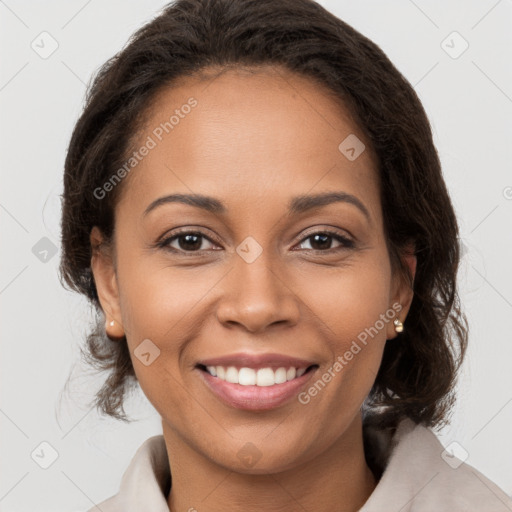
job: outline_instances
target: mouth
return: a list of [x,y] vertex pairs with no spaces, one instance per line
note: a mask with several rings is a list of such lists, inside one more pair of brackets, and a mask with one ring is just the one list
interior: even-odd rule
[[274,367],[269,366],[257,368],[216,365],[208,365],[198,364],[197,368],[213,377],[222,381],[243,386],[251,386],[266,387],[273,386],[297,379],[314,369],[319,368],[315,363],[307,367],[284,366]]
[[257,368],[198,364],[196,368],[199,376],[209,391],[224,404],[236,409],[251,411],[268,411],[287,404],[295,398],[313,377],[320,365],[312,364],[306,367],[284,366],[273,367],[269,366]]

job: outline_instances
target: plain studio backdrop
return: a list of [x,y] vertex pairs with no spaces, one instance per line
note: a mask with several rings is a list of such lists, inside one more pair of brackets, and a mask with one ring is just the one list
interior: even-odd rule
[[[81,111],[87,83],[100,65],[121,49],[131,34],[166,5],[163,1],[89,0],[31,2],[0,0],[0,105],[1,111],[0,158],[1,164],[0,211],[2,250],[0,254],[1,348],[0,372],[1,386],[0,420],[1,442],[0,511],[70,512],[87,509],[116,492],[125,469],[139,445],[150,436],[161,433],[160,418],[140,390],[126,401],[127,414],[138,419],[130,425],[103,418],[86,406],[103,380],[80,362],[78,350],[93,314],[85,300],[61,287],[57,272],[60,254],[60,199],[64,158],[71,131]],[[459,274],[460,295],[470,324],[470,346],[458,389],[459,399],[450,425],[439,434],[443,445],[512,494],[512,335],[512,167],[510,161],[512,131],[512,1],[381,0],[323,0],[321,4],[378,44],[416,89],[431,121],[444,175],[459,218],[464,255]],[[74,374],[66,391],[61,394],[70,370]]]

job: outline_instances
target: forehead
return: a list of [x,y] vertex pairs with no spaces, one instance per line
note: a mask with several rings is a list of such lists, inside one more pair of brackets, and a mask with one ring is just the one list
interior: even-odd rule
[[339,148],[344,140],[363,142],[364,136],[345,107],[323,86],[306,77],[278,68],[268,67],[217,71],[210,69],[190,77],[181,78],[174,84],[159,91],[145,115],[145,121],[134,147],[151,146],[123,185],[123,196],[134,206],[133,202],[148,202],[167,191],[179,190],[188,193],[206,193],[229,199],[264,201],[268,198],[287,197],[309,191],[317,192],[336,188],[368,197],[374,202],[378,193],[374,160],[369,143],[357,159],[350,161]]

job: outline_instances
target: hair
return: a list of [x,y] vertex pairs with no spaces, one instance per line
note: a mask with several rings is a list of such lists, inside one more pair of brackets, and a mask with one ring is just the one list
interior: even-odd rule
[[[86,337],[86,348],[80,351],[89,364],[110,374],[92,402],[102,413],[128,422],[122,403],[127,389],[138,384],[125,337],[114,344],[105,333],[104,318],[90,266],[92,253],[89,235],[93,226],[101,228],[107,248],[112,242],[115,209],[124,181],[100,200],[94,194],[128,158],[144,117],[159,91],[171,86],[181,77],[192,76],[209,69],[253,68],[268,65],[304,75],[333,95],[351,113],[377,160],[385,236],[392,269],[408,282],[415,291],[403,333],[386,343],[378,375],[362,409],[366,418],[377,418],[382,427],[393,428],[405,417],[428,426],[444,425],[453,406],[455,381],[467,347],[468,324],[459,302],[456,283],[460,254],[457,220],[443,177],[428,118],[414,89],[377,45],[312,0],[179,0],[166,6],[156,17],[134,33],[123,49],[100,67],[87,91],[84,108],[73,130],[65,160],[62,202],[62,253],[59,271],[62,284],[86,296],[96,311],[96,323]],[[412,241],[418,262],[414,281],[403,259],[404,251]]]

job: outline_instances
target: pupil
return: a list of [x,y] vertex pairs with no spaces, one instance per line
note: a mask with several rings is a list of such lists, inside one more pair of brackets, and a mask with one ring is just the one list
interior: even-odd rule
[[321,248],[325,248],[326,244],[328,249],[330,244],[329,243],[325,244],[325,242],[329,240],[331,238],[330,235],[320,234],[318,234],[313,236],[313,241],[312,245],[313,249],[318,249],[318,247],[315,247],[316,242],[317,244],[317,239],[321,239],[320,246],[320,250]]
[[[179,238],[180,242],[180,246],[182,249],[189,250],[199,249],[201,245],[201,236],[192,234],[183,235]],[[312,236],[313,240],[311,245],[315,249],[329,248],[330,243],[325,243],[330,240],[331,236],[324,234],[317,234]]]
[[[180,244],[179,244],[181,248],[187,250],[191,250],[200,248],[201,244],[200,236],[191,234],[187,235],[183,235],[178,239],[180,240]],[[184,244],[182,241],[185,240]]]

